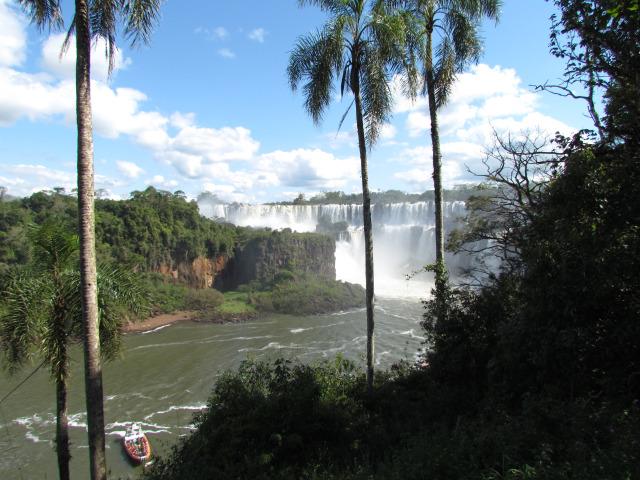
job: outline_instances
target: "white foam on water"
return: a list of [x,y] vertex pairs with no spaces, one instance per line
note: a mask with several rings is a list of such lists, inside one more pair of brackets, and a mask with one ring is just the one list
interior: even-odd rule
[[221,342],[233,341],[238,340],[244,340],[265,339],[274,338],[274,336],[272,335],[262,335],[260,336],[256,336],[244,337],[246,336],[234,337],[229,339],[221,340]]
[[300,328],[290,329],[290,333],[295,334],[300,333],[306,331],[312,330],[315,327],[309,327],[307,328]]
[[292,343],[288,345],[283,345],[278,342],[271,342],[265,346],[261,348],[246,348],[238,349],[237,352],[263,351],[273,349],[277,350],[284,349],[306,349],[307,347]]
[[144,417],[144,420],[149,420],[155,416],[160,415],[166,414],[175,411],[200,411],[206,409],[207,405],[205,404],[196,404],[192,405],[186,405],[174,406],[176,405],[171,406],[167,409],[154,412]]
[[69,426],[75,428],[81,428],[86,430],[87,429],[87,425],[86,421],[82,421],[82,419],[86,419],[86,415],[84,412],[80,412],[69,416]]
[[156,332],[171,326],[171,324],[166,324],[168,325],[163,325],[152,329],[140,332],[140,334],[144,335],[147,334]]
[[392,333],[396,333],[400,335],[407,335],[415,339],[425,340],[425,337],[418,335],[415,333],[414,329],[409,329],[411,330],[396,332],[394,332]]
[[358,312],[366,311],[366,307],[360,307],[362,308],[358,308],[347,310],[336,312],[329,314],[329,316],[340,316]]

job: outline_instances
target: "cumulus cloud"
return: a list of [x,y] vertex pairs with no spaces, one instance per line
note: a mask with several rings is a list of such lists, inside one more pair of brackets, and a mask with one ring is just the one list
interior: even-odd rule
[[[572,131],[570,126],[537,111],[540,95],[523,87],[522,81],[514,69],[479,64],[459,76],[453,88],[447,104],[438,114],[443,158],[443,180],[446,185],[477,180],[467,170],[480,171],[485,146],[491,144],[494,134],[503,135],[509,132],[540,131],[543,136],[552,137],[557,131],[568,133]],[[402,79],[395,76],[390,86],[396,100],[395,112],[406,115],[405,126],[410,137],[424,138],[427,146],[404,150],[396,160],[409,165],[418,165],[421,167],[395,173],[395,177],[415,186],[419,185],[423,188],[432,188],[431,173],[430,121],[426,99],[421,97],[413,101],[403,96]]]
[[13,6],[8,0],[0,0],[0,24],[2,27],[0,30],[0,67],[4,66],[8,67],[21,65],[25,58],[26,41],[25,24],[26,22],[22,15],[16,11],[17,7]]
[[175,189],[179,184],[178,180],[172,179],[167,179],[161,175],[156,175],[151,178],[147,179],[146,182],[148,185],[152,185],[158,188],[170,190]]
[[[77,185],[75,170],[66,171],[37,164],[16,164],[12,165],[0,165],[0,184],[7,187],[10,194],[18,196],[27,196],[33,193],[44,190],[49,190],[55,187],[63,187],[67,192],[71,192]],[[95,186],[96,190],[101,189],[106,191],[108,197],[116,198],[110,189],[123,186],[123,182],[104,175],[95,175]]]
[[339,158],[330,153],[317,149],[297,149],[290,151],[275,151],[262,155],[257,164],[257,169],[263,172],[273,172],[277,176],[280,185],[294,187],[324,189],[331,189],[342,188],[350,181],[357,179],[359,175],[359,161],[357,157]]
[[266,36],[268,32],[263,28],[256,28],[249,33],[248,36],[249,39],[256,41],[260,43],[264,43],[265,39]]
[[133,179],[139,177],[145,171],[140,167],[133,162],[121,161],[117,161],[116,164],[118,170],[124,175],[129,178]]

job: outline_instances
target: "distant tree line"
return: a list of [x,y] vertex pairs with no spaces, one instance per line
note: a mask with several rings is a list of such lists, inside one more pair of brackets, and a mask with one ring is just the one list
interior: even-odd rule
[[[230,225],[217,223],[201,216],[196,203],[187,201],[181,192],[172,193],[149,187],[143,191],[133,191],[129,200],[96,199],[96,228],[98,259],[104,262],[112,262],[145,271],[157,269],[161,265],[173,265],[178,262],[187,262],[198,256],[214,257],[219,254],[233,255],[234,248],[240,229]],[[29,244],[24,239],[30,224],[40,225],[50,220],[66,226],[70,232],[77,231],[77,203],[74,197],[60,190],[35,193],[28,197],[0,202],[0,273],[7,273],[13,266],[27,263],[32,255]]]
[[[344,191],[326,191],[308,198],[301,193],[297,198],[292,201],[285,201],[273,203],[283,205],[313,205],[336,204],[362,204],[362,193],[356,193],[346,194]],[[400,203],[412,203],[435,200],[435,193],[432,189],[421,193],[409,193],[398,190],[388,190],[384,191],[370,191],[371,203],[377,204]],[[444,189],[443,192],[444,201],[465,201],[472,196],[485,195],[489,195],[488,188],[484,185],[460,185],[450,189]]]

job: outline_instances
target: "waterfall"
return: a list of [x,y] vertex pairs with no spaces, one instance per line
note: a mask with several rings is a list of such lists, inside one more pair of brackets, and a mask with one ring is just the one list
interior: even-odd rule
[[[434,201],[410,203],[372,204],[372,210],[375,290],[378,295],[425,297],[429,295],[432,282],[430,274],[421,273],[408,282],[406,276],[420,270],[426,265],[435,262],[435,246]],[[346,231],[340,234],[336,243],[336,279],[364,285],[364,236],[361,204],[294,205],[204,204],[199,207],[203,215],[241,226],[264,227],[275,229],[289,228],[301,232],[314,232],[319,224],[339,224],[346,227]],[[465,213],[465,203],[461,201],[444,202],[444,220],[446,233],[454,228]],[[446,261],[452,275],[469,265],[470,260],[467,256],[447,254]]]

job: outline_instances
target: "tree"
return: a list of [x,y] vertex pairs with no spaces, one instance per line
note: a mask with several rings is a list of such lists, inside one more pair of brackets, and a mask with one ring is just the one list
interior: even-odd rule
[[521,253],[528,240],[524,233],[525,226],[529,225],[539,208],[545,191],[551,181],[557,178],[563,169],[561,145],[557,142],[553,143],[540,133],[525,132],[501,135],[494,131],[494,143],[486,152],[486,157],[482,162],[485,169],[484,173],[470,172],[484,180],[477,192],[466,200],[466,214],[462,225],[449,233],[446,247],[448,251],[467,254],[473,258],[474,263],[467,273],[475,286],[486,284],[486,280],[500,273],[521,273],[522,267]]
[[[551,54],[566,61],[567,66],[560,85],[543,85],[539,87],[557,94],[587,100],[589,113],[602,140],[608,142],[624,142],[637,148],[637,125],[640,119],[640,13],[637,0],[553,0],[560,13],[552,17],[553,23],[551,33]],[[602,122],[596,108],[596,92],[603,94],[606,114]]]
[[[148,42],[154,25],[158,18],[161,0],[75,0],[75,12],[63,49],[69,46],[72,32],[76,33],[76,102],[77,140],[77,164],[81,279],[83,320],[84,326],[85,375],[91,480],[106,479],[105,444],[102,378],[98,324],[98,311],[96,273],[93,151],[90,81],[90,61],[92,40],[100,38],[106,40],[110,71],[113,67],[116,44],[116,29],[119,19],[124,20],[124,35],[130,39],[133,46]],[[59,0],[19,0],[22,7],[27,11],[33,22],[42,28],[46,26],[58,28],[62,26],[62,14]]]
[[422,94],[427,96],[430,116],[430,132],[432,148],[433,174],[435,201],[436,265],[436,297],[441,296],[447,278],[444,254],[443,196],[441,170],[442,160],[437,111],[445,105],[456,77],[470,62],[475,62],[479,59],[482,44],[478,31],[480,21],[485,17],[498,21],[501,0],[406,0],[407,7],[414,17],[413,42],[414,55],[422,66]]
[[[70,343],[82,340],[82,321],[80,277],[77,267],[78,237],[70,234],[57,223],[50,222],[32,230],[29,235],[34,251],[34,261],[30,269],[16,275],[10,282],[4,293],[5,313],[0,319],[0,342],[10,370],[14,371],[25,363],[32,352],[42,357],[42,363],[49,366],[51,377],[56,382],[56,447],[60,480],[69,480],[69,463],[70,459],[67,408],[67,393],[70,371],[69,350]],[[99,291],[98,303],[101,320],[100,339],[104,358],[113,358],[119,349],[120,321],[125,310],[141,314],[144,310],[144,298],[130,275],[114,268],[101,268],[97,276]]]
[[374,282],[371,201],[368,182],[367,147],[371,148],[377,139],[380,128],[388,119],[393,99],[388,84],[390,75],[407,66],[404,60],[406,37],[406,19],[402,12],[390,8],[389,2],[360,0],[299,0],[300,5],[311,4],[328,13],[330,17],[323,27],[315,33],[300,38],[290,56],[287,74],[293,91],[304,81],[305,108],[315,123],[319,123],[331,100],[334,80],[340,81],[341,95],[352,93],[353,101],[342,118],[341,125],[351,107],[355,104],[356,122],[360,158],[363,199],[363,218],[365,242],[366,305],[367,315],[367,378],[368,392],[372,391],[373,382],[374,328]]

